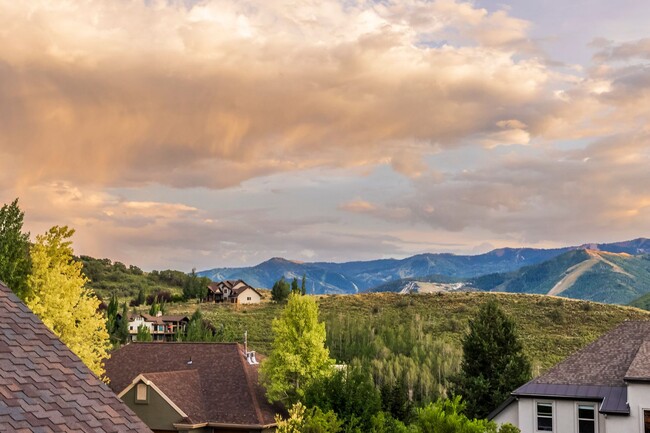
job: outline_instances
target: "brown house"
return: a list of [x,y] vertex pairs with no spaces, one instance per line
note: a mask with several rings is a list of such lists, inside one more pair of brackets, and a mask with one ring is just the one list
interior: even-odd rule
[[238,280],[226,280],[218,282],[214,282],[208,285],[208,293],[206,299],[207,302],[225,302],[246,304],[261,303],[261,294],[254,288],[242,280]]
[[254,357],[246,353],[243,346],[236,343],[186,343],[174,342],[169,344],[141,343],[131,343],[114,352],[106,363],[107,375],[110,379],[110,387],[155,432],[188,432],[197,433],[238,432],[272,432],[275,428],[274,415],[280,410],[267,402],[263,388],[258,385],[258,364]]
[[151,433],[150,429],[102,382],[17,298],[7,287],[0,283],[0,368],[0,432],[83,432],[116,433],[136,432]]

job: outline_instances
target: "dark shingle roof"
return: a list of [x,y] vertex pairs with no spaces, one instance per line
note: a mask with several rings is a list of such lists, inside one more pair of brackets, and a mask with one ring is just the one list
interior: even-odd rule
[[598,339],[594,342],[555,366],[545,374],[533,380],[534,383],[587,385],[624,386],[630,367],[634,367],[634,373],[640,378],[650,379],[650,363],[642,357],[635,361],[640,348],[646,340],[650,340],[650,321],[631,321],[623,323]]
[[[274,424],[274,416],[279,410],[267,402],[262,387],[258,385],[257,366],[248,364],[245,359],[242,346],[235,343],[203,343],[170,342],[166,343],[131,343],[114,352],[106,364],[107,375],[110,379],[110,386],[118,394],[130,385],[141,374],[158,386],[188,417],[190,422],[196,424],[203,422],[261,426]],[[175,386],[184,380],[192,381],[194,386]]]
[[147,426],[103,383],[95,377],[85,365],[6,287],[0,283],[0,368],[0,431],[53,432],[151,432]]
[[[535,396],[589,400],[602,402],[600,406],[600,412],[612,414],[629,414],[629,407],[627,403],[627,389],[626,382],[632,380],[650,381],[650,321],[631,321],[623,323],[594,342],[555,366],[546,373],[520,387],[511,394],[515,396]],[[491,416],[499,412],[495,411]]]

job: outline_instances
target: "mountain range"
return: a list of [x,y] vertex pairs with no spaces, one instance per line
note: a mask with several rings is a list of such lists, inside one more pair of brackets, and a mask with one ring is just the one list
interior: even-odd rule
[[241,279],[256,287],[269,288],[282,276],[288,279],[306,277],[308,292],[316,294],[330,293],[347,294],[369,291],[402,291],[405,285],[415,281],[442,283],[461,283],[465,289],[530,293],[543,293],[613,303],[626,303],[650,291],[650,259],[644,255],[650,254],[650,239],[640,238],[628,241],[605,244],[587,244],[554,249],[514,248],[500,248],[481,255],[421,254],[403,259],[386,259],[337,263],[318,262],[306,263],[274,258],[252,267],[232,268],[217,268],[198,272],[212,280]]

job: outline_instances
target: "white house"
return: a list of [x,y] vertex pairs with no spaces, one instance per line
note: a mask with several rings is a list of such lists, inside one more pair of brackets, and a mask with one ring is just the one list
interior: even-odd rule
[[212,283],[208,286],[208,295],[206,299],[207,302],[227,302],[245,304],[253,304],[261,302],[261,294],[251,286],[242,280],[225,280],[220,282]]
[[509,422],[519,427],[522,433],[552,432],[559,433],[650,433],[650,322],[625,322],[590,345],[555,366],[545,374],[516,389],[506,401],[490,414],[489,418],[500,424]]

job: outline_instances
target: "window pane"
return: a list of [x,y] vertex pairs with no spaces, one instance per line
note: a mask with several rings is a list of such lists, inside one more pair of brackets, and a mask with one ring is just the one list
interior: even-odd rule
[[644,412],[644,420],[645,432],[643,433],[650,433],[650,411],[646,410]]
[[136,400],[141,401],[146,401],[147,397],[147,385],[143,383],[139,383],[136,387]]
[[552,415],[552,404],[550,403],[538,403],[537,406],[537,411],[538,415]]
[[584,420],[579,420],[579,433],[595,433],[595,423],[594,421]]
[[581,419],[593,420],[594,418],[594,407],[592,406],[585,406],[581,405],[579,406],[578,407],[578,418]]
[[552,418],[538,417],[537,422],[537,430],[540,431],[552,431]]

